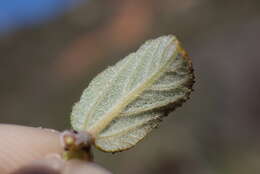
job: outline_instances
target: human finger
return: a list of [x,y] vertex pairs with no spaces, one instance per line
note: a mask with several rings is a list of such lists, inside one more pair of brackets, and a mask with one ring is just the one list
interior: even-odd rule
[[40,159],[47,155],[52,154],[61,154],[63,149],[62,148],[59,141],[59,132],[47,129],[29,127],[14,125],[0,124],[0,135],[1,139],[0,146],[0,168],[1,174],[7,174],[25,165],[30,163],[35,160]]
[[11,173],[12,174],[34,174],[38,173],[43,174],[111,174],[110,172],[96,164],[92,162],[83,161],[79,160],[70,160],[66,161],[58,157],[53,156],[53,157],[46,158],[36,161],[33,162]]

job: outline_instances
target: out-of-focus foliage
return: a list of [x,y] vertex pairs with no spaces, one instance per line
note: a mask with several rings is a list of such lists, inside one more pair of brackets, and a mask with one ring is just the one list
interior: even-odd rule
[[93,0],[60,17],[36,26],[31,26],[0,38],[0,107],[0,122],[65,129],[69,127],[69,117],[72,106],[78,99],[92,77],[109,65],[113,65],[117,61],[135,49],[147,39],[166,34],[175,34],[182,42],[192,58],[197,82],[191,99],[183,108],[178,110],[172,115],[177,117],[167,117],[160,128],[136,147],[126,152],[114,155],[95,152],[96,161],[100,163],[115,173],[149,173],[200,174],[204,173],[255,174],[260,173],[259,162],[260,158],[259,119],[259,104],[260,90],[259,67],[260,61],[259,56],[260,4],[258,0],[239,1],[235,0],[144,0]]

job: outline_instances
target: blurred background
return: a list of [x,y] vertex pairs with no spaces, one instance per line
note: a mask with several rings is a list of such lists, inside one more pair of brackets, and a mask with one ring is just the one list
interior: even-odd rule
[[174,34],[179,38],[191,57],[194,65],[196,80],[195,89],[189,101],[163,121],[161,126],[143,141],[129,151],[113,154],[95,151],[95,160],[100,164],[115,173],[160,174],[260,174],[260,168],[260,116],[259,100],[260,96],[260,55],[259,51],[260,41],[260,0],[254,0],[108,0],[1,0],[0,6],[0,122],[33,126],[40,126],[61,130],[70,128],[69,118],[72,106],[79,98],[82,91],[96,74],[138,48],[145,40],[167,34]]

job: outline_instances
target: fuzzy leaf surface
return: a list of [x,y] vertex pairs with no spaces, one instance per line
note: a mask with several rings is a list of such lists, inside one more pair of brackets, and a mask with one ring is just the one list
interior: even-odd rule
[[113,66],[109,67],[95,78],[92,81],[82,95],[80,100],[73,108],[71,120],[72,120],[72,125],[75,130],[87,131],[95,137],[95,146],[100,149],[107,152],[116,152],[125,150],[132,147],[149,133],[153,129],[158,126],[163,116],[166,116],[171,111],[188,99],[192,89],[194,78],[191,62],[186,53],[181,47],[176,37],[172,35],[164,36],[145,42],[136,52],[132,53]]

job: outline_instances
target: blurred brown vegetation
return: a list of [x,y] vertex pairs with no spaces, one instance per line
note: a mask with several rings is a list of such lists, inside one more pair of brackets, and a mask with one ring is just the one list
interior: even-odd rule
[[0,106],[0,122],[63,129],[69,128],[69,117],[72,105],[79,99],[82,91],[96,74],[133,51],[147,39],[171,33],[177,35],[192,58],[196,75],[195,91],[190,100],[181,108],[165,119],[160,128],[155,131],[146,139],[131,150],[113,155],[99,152],[95,152],[97,161],[115,173],[129,174],[133,173],[152,174],[166,173],[179,174],[209,174],[213,173],[244,174],[260,174],[260,168],[260,121],[259,116],[260,80],[259,75],[260,55],[259,50],[260,32],[260,1],[256,0],[239,1],[231,0],[124,0],[95,0],[79,7],[57,19],[41,25],[34,26],[0,38]]

